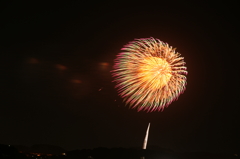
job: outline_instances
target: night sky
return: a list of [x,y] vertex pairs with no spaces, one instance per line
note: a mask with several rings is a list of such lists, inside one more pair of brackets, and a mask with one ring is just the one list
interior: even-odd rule
[[[60,146],[67,150],[103,147],[122,147],[126,148],[142,146],[147,124],[151,122],[148,146],[157,146],[181,152],[198,151],[238,153],[240,149],[240,132],[239,123],[240,119],[239,88],[239,38],[237,34],[239,30],[236,25],[239,19],[236,4],[226,1],[213,4],[207,3],[181,3],[162,1],[115,2],[91,1],[68,1],[64,3],[59,2],[55,3],[38,1],[25,2],[17,1],[10,1],[0,5],[1,17],[0,35],[1,39],[0,48],[1,55],[0,102],[0,144],[23,145],[30,146],[34,144],[48,144]],[[184,57],[188,71],[186,91],[180,97],[162,112],[147,113],[127,108],[117,93],[110,73],[116,56],[124,45],[136,38],[148,38],[151,37],[157,38],[176,48],[179,53]]]

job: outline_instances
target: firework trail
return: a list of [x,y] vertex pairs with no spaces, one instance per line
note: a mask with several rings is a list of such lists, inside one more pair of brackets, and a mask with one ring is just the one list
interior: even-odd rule
[[144,140],[143,147],[143,149],[146,149],[148,140],[149,131],[150,127],[150,123],[149,122],[148,126]]
[[166,43],[163,42],[158,39],[150,38],[144,39],[137,39],[131,42],[121,49],[123,52],[117,55],[113,69],[112,75],[115,79],[117,89],[119,94],[124,100],[131,108],[137,108],[139,112],[141,110],[150,112],[155,111],[162,111],[166,107],[173,101],[177,99],[180,94],[185,90],[186,80],[186,75],[187,73],[185,65],[184,58],[171,47]]

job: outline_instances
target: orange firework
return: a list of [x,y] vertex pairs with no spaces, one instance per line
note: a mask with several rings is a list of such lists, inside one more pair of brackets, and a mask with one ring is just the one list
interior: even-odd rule
[[162,110],[166,107],[180,95],[185,90],[186,82],[186,76],[187,72],[186,70],[185,63],[179,53],[176,53],[174,48],[168,46],[168,44],[163,42],[158,39],[150,38],[144,39],[137,39],[131,42],[123,48],[122,47],[123,52],[119,54],[115,60],[114,70],[112,72],[113,77],[115,78],[115,82],[117,83],[116,87],[118,90],[120,96],[124,98],[125,102],[130,105],[131,108],[136,108],[137,106],[138,111],[143,110],[150,111],[158,111]]

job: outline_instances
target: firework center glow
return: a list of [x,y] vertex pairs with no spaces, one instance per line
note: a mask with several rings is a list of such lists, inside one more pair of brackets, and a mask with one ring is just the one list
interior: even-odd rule
[[151,82],[150,86],[153,88],[158,89],[160,89],[165,86],[169,82],[171,77],[172,77],[172,72],[170,64],[164,59],[156,57],[146,57],[140,61],[141,65],[140,63],[137,73],[138,71],[138,77],[140,77],[143,81],[148,82],[150,81]]

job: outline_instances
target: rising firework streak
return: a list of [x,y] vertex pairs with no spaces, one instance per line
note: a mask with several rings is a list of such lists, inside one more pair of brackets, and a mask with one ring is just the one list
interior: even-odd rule
[[150,126],[150,122],[148,125],[148,126],[145,137],[143,144],[143,149],[146,149],[147,145],[148,138]]

